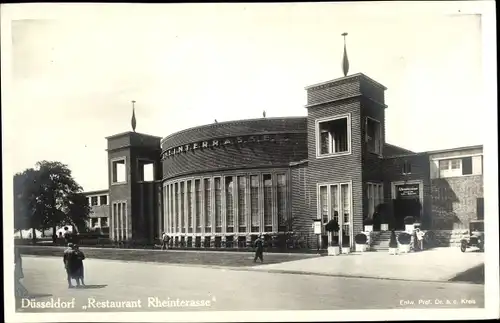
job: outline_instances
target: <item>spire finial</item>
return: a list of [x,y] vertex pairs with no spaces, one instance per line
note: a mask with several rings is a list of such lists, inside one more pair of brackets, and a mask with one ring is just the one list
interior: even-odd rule
[[346,36],[349,34],[345,32],[341,34],[344,38],[344,50],[342,66],[343,70],[344,76],[347,76],[349,68],[349,63],[347,55],[346,44]]
[[130,101],[132,102],[133,111],[132,116],[131,123],[133,131],[134,132],[135,132],[136,126],[135,108],[135,106],[136,101],[135,100]]

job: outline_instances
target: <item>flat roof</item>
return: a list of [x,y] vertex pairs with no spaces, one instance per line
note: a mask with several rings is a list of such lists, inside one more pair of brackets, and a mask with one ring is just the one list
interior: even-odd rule
[[83,192],[84,195],[96,195],[98,194],[109,193],[109,189],[104,189],[100,190],[86,191]]
[[482,149],[483,149],[483,145],[475,145],[473,146],[466,146],[453,148],[437,150],[427,151],[425,152],[429,154],[434,154],[450,152],[454,152],[463,150]]
[[347,76],[338,78],[331,80],[318,83],[311,85],[305,87],[305,90],[311,89],[311,88],[323,85],[330,83],[357,77],[361,76],[365,78],[376,85],[384,89],[384,90],[388,90],[385,86],[369,77],[362,73],[357,73]]
[[142,136],[151,137],[157,139],[161,139],[161,137],[151,135],[147,134],[140,133],[131,131],[126,131],[128,132],[124,132],[109,136],[105,137],[105,139],[112,139],[114,138],[123,136],[129,134],[136,134]]

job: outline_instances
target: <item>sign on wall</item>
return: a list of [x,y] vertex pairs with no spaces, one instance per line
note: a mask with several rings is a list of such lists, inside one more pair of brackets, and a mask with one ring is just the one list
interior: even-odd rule
[[418,184],[403,184],[405,185],[400,185],[396,186],[396,198],[399,199],[410,199],[419,198],[420,196],[420,185]]
[[320,235],[321,233],[322,235],[322,221],[319,219],[315,220],[314,221],[314,234]]

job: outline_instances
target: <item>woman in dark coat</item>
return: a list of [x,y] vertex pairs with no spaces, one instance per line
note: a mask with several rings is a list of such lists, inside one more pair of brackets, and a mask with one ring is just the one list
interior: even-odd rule
[[74,244],[74,252],[72,256],[73,258],[72,260],[73,264],[72,275],[75,280],[76,280],[77,286],[81,286],[79,285],[85,286],[84,281],[84,268],[83,261],[85,257],[84,253],[79,249],[78,245]]

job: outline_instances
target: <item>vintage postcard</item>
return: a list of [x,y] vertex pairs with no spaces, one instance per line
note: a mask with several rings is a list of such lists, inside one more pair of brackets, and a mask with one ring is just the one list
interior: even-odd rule
[[11,4],[1,6],[4,264],[6,322],[137,321],[327,321],[483,319],[499,317],[497,131],[495,6],[493,1],[447,2],[160,4]]

